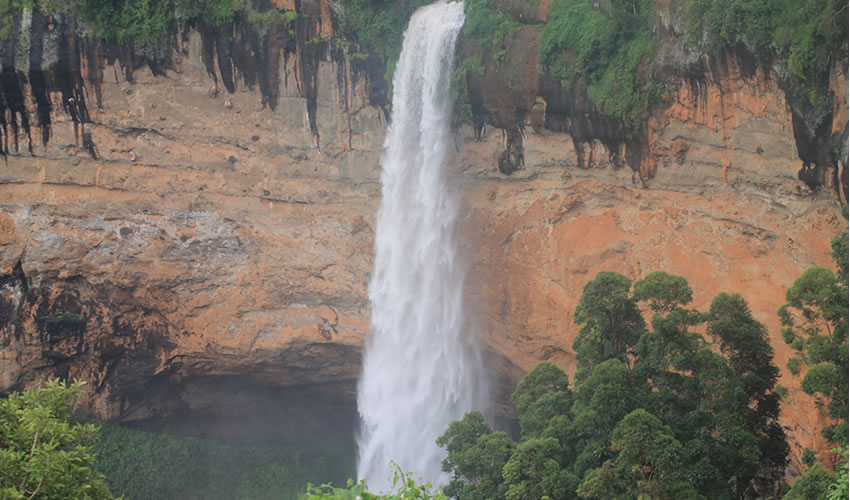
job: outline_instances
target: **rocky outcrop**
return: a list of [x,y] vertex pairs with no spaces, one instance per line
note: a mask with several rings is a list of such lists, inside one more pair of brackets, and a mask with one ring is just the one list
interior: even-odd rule
[[[278,7],[300,10],[294,25],[259,35],[244,27],[225,34],[187,23],[159,52],[122,51],[72,30],[73,20],[30,18],[54,29],[32,30],[31,48],[45,41],[40,62],[6,46],[3,53],[4,161],[0,170],[0,389],[25,389],[52,375],[88,380],[88,409],[105,418],[132,422],[169,415],[225,415],[236,419],[281,410],[277,396],[304,407],[291,415],[352,414],[361,343],[369,328],[367,284],[372,262],[375,213],[379,200],[379,161],[386,122],[386,84],[376,58],[345,57],[347,49],[331,40],[337,23],[325,0]],[[784,301],[784,291],[807,266],[829,264],[829,240],[847,227],[840,215],[841,165],[833,162],[836,138],[847,135],[847,73],[837,67],[833,76],[836,104],[827,130],[801,142],[799,113],[773,72],[754,69],[738,55],[700,63],[701,74],[679,74],[671,62],[671,100],[648,120],[644,143],[625,141],[621,127],[598,116],[585,98],[550,85],[536,70],[536,27],[516,33],[506,60],[518,78],[506,88],[505,79],[489,74],[469,83],[479,125],[459,128],[450,173],[464,203],[461,237],[470,265],[467,300],[492,368],[496,413],[509,416],[508,395],[519,376],[543,359],[574,370],[572,315],[585,283],[601,270],[615,270],[637,279],[658,268],[687,277],[695,292],[695,306],[704,309],[719,291],[740,292],[769,331],[781,367],[791,355],[781,338],[775,311]],[[792,392],[782,417],[795,451],[825,448],[818,431],[827,421],[784,368],[782,382]],[[546,2],[532,14],[544,19]],[[799,172],[815,171],[816,183]]]
[[[23,83],[3,94],[6,104],[18,96],[17,107],[3,109],[9,123],[2,174],[2,267],[5,271],[0,361],[0,385],[6,390],[25,388],[49,376],[78,377],[89,381],[91,409],[103,417],[128,420],[185,411],[216,412],[239,394],[223,391],[219,398],[199,398],[186,381],[199,377],[239,378],[243,394],[266,387],[327,386],[350,397],[359,369],[359,345],[368,328],[367,276],[371,268],[372,222],[378,201],[378,159],[385,124],[382,109],[369,105],[369,90],[355,63],[344,59],[323,35],[332,19],[323,17],[318,3],[295,24],[305,40],[302,52],[279,45],[267,66],[248,74],[241,63],[222,58],[220,35],[187,25],[166,56],[133,60],[97,56],[109,45],[83,37],[77,46],[93,43],[95,51],[51,52],[50,64],[4,65],[4,80]],[[46,20],[62,38],[77,40],[71,19]],[[75,76],[70,91],[58,86],[59,74]],[[38,87],[36,74],[55,84]],[[30,137],[37,126],[45,141]],[[46,109],[49,120],[35,120]],[[275,82],[272,90],[258,81]]]
[[[475,39],[461,39],[460,58],[476,56],[483,62],[483,73],[470,72],[466,79],[473,121],[479,125],[484,122],[505,130],[505,149],[499,160],[501,172],[510,174],[523,167],[523,131],[528,128],[567,133],[573,140],[578,166],[584,168],[596,162],[630,166],[644,183],[655,176],[659,159],[668,157],[668,147],[657,144],[659,136],[671,133],[670,118],[715,130],[721,143],[717,146],[740,149],[734,129],[740,127],[738,106],[749,107],[747,114],[755,121],[762,116],[770,123],[781,116],[782,125],[793,128],[794,153],[789,152],[786,145],[775,154],[798,159],[797,177],[813,189],[824,187],[831,190],[846,203],[848,199],[847,117],[845,113],[847,60],[836,62],[830,76],[829,91],[833,98],[833,109],[821,110],[811,103],[806,92],[790,79],[788,70],[778,61],[771,67],[753,57],[743,43],[713,55],[699,50],[699,44],[688,43],[680,2],[658,1],[654,30],[662,40],[654,59],[643,62],[668,89],[664,104],[648,111],[639,127],[628,126],[596,110],[588,95],[585,83],[579,79],[567,88],[538,60],[539,42],[551,2],[541,2],[533,12],[524,2],[494,0],[490,2],[520,25],[502,41],[504,55],[493,49],[483,49]],[[765,144],[752,144],[754,151],[763,152]],[[776,132],[774,127],[766,136]]]

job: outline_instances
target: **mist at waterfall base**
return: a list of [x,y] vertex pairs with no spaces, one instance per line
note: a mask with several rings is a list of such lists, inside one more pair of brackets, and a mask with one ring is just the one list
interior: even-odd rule
[[377,217],[374,269],[370,286],[372,332],[364,348],[363,371],[358,388],[358,409],[361,418],[358,475],[372,491],[387,491],[391,488],[392,464],[438,486],[448,481],[440,466],[445,454],[434,442],[452,422],[470,410],[483,408],[485,391],[481,357],[464,316],[463,294],[464,268],[454,237],[458,203],[445,176],[444,167],[447,148],[451,141],[448,124],[451,116],[450,80],[456,39],[464,21],[463,3],[442,1],[419,9],[412,17],[404,36],[403,47],[393,81],[393,109],[382,161],[382,201]]

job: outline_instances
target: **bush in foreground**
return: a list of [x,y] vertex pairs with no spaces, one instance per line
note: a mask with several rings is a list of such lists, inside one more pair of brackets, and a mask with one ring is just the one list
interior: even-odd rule
[[0,497],[11,500],[40,498],[113,499],[103,475],[91,468],[95,458],[92,447],[96,440],[99,426],[89,423],[70,423],[71,407],[80,396],[83,382],[78,381],[68,385],[64,381],[54,380],[47,382],[40,388],[22,393],[12,393],[8,398],[0,400]]
[[374,494],[367,491],[366,485],[362,482],[357,484],[349,483],[347,488],[335,488],[328,484],[320,486],[308,486],[308,492],[300,496],[299,500],[448,500],[447,496],[441,493],[429,483],[419,484],[407,474],[396,467],[393,483],[392,492],[383,494]]

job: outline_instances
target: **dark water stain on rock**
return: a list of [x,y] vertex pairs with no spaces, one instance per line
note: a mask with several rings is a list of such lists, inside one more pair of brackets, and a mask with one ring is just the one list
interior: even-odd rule
[[[589,98],[582,82],[576,82],[570,88],[564,89],[558,80],[552,77],[547,71],[541,76],[540,94],[546,102],[545,128],[552,131],[568,133],[572,138],[577,155],[577,160],[579,168],[587,168],[589,161],[583,154],[585,144],[591,144],[598,139],[612,154],[611,159],[616,167],[622,166],[622,160],[635,171],[639,171],[643,154],[646,144],[642,131],[632,131],[627,129],[618,121],[605,116],[596,110]],[[621,150],[621,146],[625,146],[625,159],[615,153]]]
[[[633,170],[640,171],[647,144],[643,130],[629,130],[619,121],[606,117],[595,108],[589,98],[583,82],[579,81],[567,88],[544,67],[538,64],[538,45],[541,28],[537,26],[523,26],[517,33],[505,39],[506,52],[497,60],[490,51],[482,50],[475,39],[460,38],[458,50],[459,61],[479,57],[484,66],[483,74],[467,73],[466,88],[475,129],[480,131],[485,123],[503,130],[506,138],[505,149],[499,156],[498,165],[500,172],[509,175],[523,166],[522,131],[527,122],[538,128],[542,125],[546,130],[570,134],[574,143],[578,164],[583,169],[591,160],[584,157],[585,146],[599,141],[611,152],[610,159],[617,168],[625,161]],[[545,101],[545,115],[535,111],[534,105]],[[618,153],[624,149],[625,158]]]
[[[215,26],[201,18],[173,22],[168,37],[156,43],[119,42],[101,39],[89,31],[72,16],[44,14],[35,9],[24,26],[21,15],[16,18],[12,36],[0,43],[0,154],[18,153],[24,148],[32,153],[31,127],[41,128],[41,141],[44,145],[51,139],[56,100],[51,94],[60,93],[61,111],[71,118],[78,144],[94,158],[98,156],[94,137],[86,135],[85,124],[92,122],[89,105],[102,106],[103,72],[107,64],[118,63],[126,80],[132,83],[134,70],[147,65],[154,76],[162,76],[178,67],[174,57],[185,55],[184,47],[192,30],[201,34],[201,57],[206,71],[216,84],[233,94],[240,84],[260,90],[261,98],[258,108],[276,109],[279,96],[281,61],[295,56],[298,63],[298,89],[307,102],[309,125],[317,138],[318,128],[316,122],[318,61],[328,57],[341,62],[345,55],[328,40],[319,38],[320,11],[308,8],[306,14],[299,14],[292,22],[282,14],[266,22],[252,24],[247,16],[239,13],[227,25]],[[386,108],[386,88],[383,82],[383,62],[378,58],[370,58],[368,62],[352,68],[354,76],[367,78],[370,102]],[[252,8],[261,12],[273,8],[269,0],[259,0]],[[28,110],[26,103],[31,94],[35,110]]]
[[[29,22],[24,26],[20,17],[15,20],[14,34],[0,44],[0,58],[2,65],[0,72],[0,125],[2,136],[0,150],[4,154],[19,153],[21,149],[20,139],[26,140],[26,149],[32,154],[31,117],[26,105],[27,97],[31,96],[35,104],[36,125],[41,129],[41,144],[45,144],[50,140],[53,109],[50,93],[60,93],[63,111],[68,114],[76,127],[91,121],[88,110],[83,76],[81,72],[81,60],[85,53],[85,39],[78,36],[75,19],[61,15],[45,15],[35,9],[29,17]],[[99,87],[99,80],[94,81]]]
[[[832,134],[833,120],[832,106],[818,106],[813,103],[808,92],[799,85],[787,69],[782,72],[773,72],[771,76],[775,78],[783,92],[790,109],[794,141],[801,164],[797,177],[813,189],[822,186],[832,186],[837,197],[848,201],[846,159],[846,145],[847,129]],[[706,57],[705,71],[695,79],[700,83],[705,83],[709,78],[718,81],[729,78],[740,78],[749,79],[756,78],[758,69],[772,71],[764,55],[756,56],[741,42],[728,49]],[[823,89],[829,89],[829,68],[824,68],[822,72],[813,76],[814,86]],[[831,103],[834,98],[831,91],[827,91],[828,99]],[[737,74],[729,72],[733,67]]]
[[28,139],[30,135],[30,126],[24,98],[24,90],[26,83],[26,78],[23,72],[15,71],[15,53],[18,49],[16,39],[12,38],[9,42],[9,49],[2,54],[2,72],[0,72],[0,127],[2,127],[2,144],[0,144],[0,150],[4,155],[10,153],[13,146],[16,154],[19,150],[19,133],[22,129]]

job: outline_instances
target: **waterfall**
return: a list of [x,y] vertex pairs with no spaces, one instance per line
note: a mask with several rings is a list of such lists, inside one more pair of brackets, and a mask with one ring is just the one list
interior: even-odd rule
[[448,125],[451,113],[450,82],[456,37],[464,22],[463,2],[439,2],[419,9],[412,17],[404,36],[403,47],[393,81],[392,117],[382,159],[382,199],[377,218],[374,271],[368,288],[371,302],[371,334],[364,346],[363,371],[358,388],[358,406],[361,419],[358,477],[365,480],[371,491],[388,491],[393,461],[404,471],[439,485],[447,482],[440,463],[446,454],[434,443],[452,421],[461,418],[465,412],[481,408],[483,397],[480,354],[464,319],[463,292],[464,268],[460,260],[454,234],[458,205],[443,170],[447,148],[451,141]]

